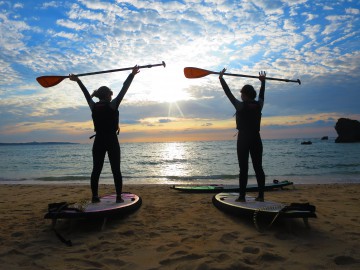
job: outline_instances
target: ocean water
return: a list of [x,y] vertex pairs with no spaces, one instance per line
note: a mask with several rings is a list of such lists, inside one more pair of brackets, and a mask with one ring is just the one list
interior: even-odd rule
[[[124,186],[128,183],[143,184],[238,184],[238,175],[239,171],[236,153],[236,139],[228,141],[184,142],[160,143],[121,143],[121,151],[122,159],[121,168],[124,180]],[[314,139],[287,139],[263,140],[264,149],[263,160],[263,166],[268,182],[275,180],[289,180],[299,184],[344,183],[360,183],[360,143],[342,144],[335,143],[333,138],[326,140]],[[57,145],[6,145],[0,146],[0,183],[81,183],[88,184],[92,167],[91,144],[61,144]],[[113,184],[112,175],[107,157],[99,183]],[[250,158],[249,171],[249,183],[256,183]],[[302,145],[301,141],[312,141],[312,145]]]

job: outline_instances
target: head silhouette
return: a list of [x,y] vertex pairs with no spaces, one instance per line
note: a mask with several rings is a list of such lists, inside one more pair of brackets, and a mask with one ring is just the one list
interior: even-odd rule
[[101,86],[101,87],[94,91],[92,95],[92,96],[96,97],[101,100],[107,99],[109,96],[110,98],[113,93],[107,86]]
[[252,87],[254,86],[248,85],[244,85],[240,92],[247,97],[247,98],[252,100],[255,99],[257,94],[254,88]]

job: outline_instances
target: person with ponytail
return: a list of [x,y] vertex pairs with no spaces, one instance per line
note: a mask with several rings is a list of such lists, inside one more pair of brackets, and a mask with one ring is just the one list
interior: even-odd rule
[[[92,116],[94,127],[96,133],[92,149],[93,163],[93,167],[91,175],[91,180],[92,202],[95,203],[100,202],[98,190],[99,179],[103,166],[106,153],[108,153],[111,168],[114,180],[115,187],[117,195],[116,202],[119,203],[124,202],[121,196],[122,192],[122,176],[120,166],[120,147],[117,136],[119,132],[119,113],[118,108],[131,84],[134,77],[140,71],[136,64],[125,81],[121,90],[114,100],[112,98],[113,92],[106,86],[102,86],[96,90],[90,95],[87,89],[81,81],[76,75],[72,74],[69,75],[70,80],[77,82],[85,97],[92,113]],[[93,97],[99,98],[98,102],[93,101]]]
[[264,201],[265,174],[263,170],[262,161],[263,148],[262,141],[260,134],[260,126],[262,110],[264,102],[266,72],[259,72],[259,79],[261,83],[258,100],[255,100],[257,93],[252,85],[244,85],[240,91],[241,95],[241,101],[235,98],[223,77],[224,73],[227,70],[224,68],[220,73],[219,78],[223,89],[228,98],[235,108],[236,110],[236,128],[238,129],[237,146],[237,154],[240,172],[239,173],[239,187],[240,189],[238,201],[245,202],[246,188],[248,181],[248,160],[250,154],[253,165],[259,190],[259,194],[255,201]]

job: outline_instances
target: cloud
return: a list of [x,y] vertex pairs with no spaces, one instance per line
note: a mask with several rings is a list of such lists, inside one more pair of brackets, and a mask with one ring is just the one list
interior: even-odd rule
[[78,31],[81,30],[83,30],[86,26],[87,25],[81,24],[81,25],[79,24],[68,20],[60,19],[61,20],[57,20],[56,23],[61,26]]
[[350,8],[346,8],[345,11],[347,14],[352,14],[356,15],[360,14],[360,9]]
[[58,7],[62,4],[60,2],[54,1],[48,1],[50,2],[46,2],[42,4],[42,7],[43,9],[54,8]]
[[284,13],[283,8],[283,2],[279,0],[268,1],[264,0],[260,0],[256,1],[253,1],[253,5],[254,4],[262,9],[263,12],[265,12],[265,14],[273,14],[280,15]]
[[323,8],[323,10],[333,10],[334,8],[330,6],[326,5],[324,5]]
[[[0,71],[1,75],[0,80],[0,85],[4,85],[3,86],[7,85],[11,85],[12,83],[16,83],[19,79],[20,81],[21,76],[18,72],[11,67],[11,63],[3,60],[4,59],[0,59]],[[0,97],[7,94],[7,93],[6,89],[2,87],[1,89],[0,87]]]
[[[352,2],[330,2],[311,5],[307,0],[243,1],[194,0],[190,1],[91,1],[61,1],[61,13],[58,9],[60,1],[35,2],[31,5],[19,0],[17,6],[8,2],[0,3],[4,11],[0,15],[1,28],[0,53],[0,108],[3,116],[0,125],[22,122],[33,123],[40,121],[89,122],[91,118],[89,109],[79,87],[67,79],[55,87],[42,89],[35,80],[39,75],[81,73],[126,67],[138,64],[151,64],[166,61],[167,68],[143,69],[135,78],[120,107],[121,121],[128,128],[146,123],[155,128],[175,125],[178,119],[203,119],[196,124],[203,127],[212,124],[211,128],[218,128],[218,121],[233,121],[234,108],[224,95],[216,74],[197,79],[186,79],[183,74],[183,67],[192,66],[218,71],[227,66],[229,73],[256,75],[261,70],[267,70],[268,76],[303,80],[301,85],[268,81],[263,117],[294,115],[303,115],[305,110],[314,113],[359,114],[356,74],[360,71],[359,46],[357,42],[359,8]],[[118,92],[129,72],[116,73],[81,77],[89,92],[102,85],[107,85]],[[239,99],[238,91],[244,83],[254,84],[257,90],[260,84],[254,79],[226,77],[228,84]]]
[[25,31],[30,30],[30,26],[24,22],[19,20],[14,20],[10,18],[10,14],[5,12],[5,13],[0,14],[0,20],[2,23],[0,30],[1,39],[0,42],[0,48],[6,51],[2,54],[13,56],[19,55],[22,52],[27,51],[26,45],[24,41],[25,37],[23,33]]
[[78,36],[75,34],[63,32],[56,32],[58,33],[54,33],[53,36],[54,37],[60,37],[75,41],[76,40],[78,40]]
[[20,7],[20,9],[24,7],[25,6],[21,3],[15,3],[13,7],[16,9],[19,9]]
[[319,15],[308,13],[303,13],[302,15],[306,16],[307,17],[306,22],[313,20],[319,17]]
[[170,119],[159,119],[158,122],[161,123],[169,123],[173,121]]

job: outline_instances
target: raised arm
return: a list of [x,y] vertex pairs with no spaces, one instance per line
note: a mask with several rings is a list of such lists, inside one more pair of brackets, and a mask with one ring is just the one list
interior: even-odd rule
[[220,82],[225,93],[230,101],[237,110],[238,108],[238,101],[232,93],[226,82],[223,78],[223,75],[226,70],[226,68],[224,68],[220,73],[219,77],[220,81]]
[[115,108],[117,108],[120,104],[124,97],[131,84],[133,79],[134,79],[135,75],[140,72],[139,69],[138,65],[135,65],[133,69],[131,74],[129,74],[129,75],[123,84],[123,86],[121,90],[117,96],[113,101],[115,104]]
[[91,109],[93,106],[94,102],[91,97],[87,89],[81,81],[77,76],[73,74],[69,74],[69,79],[73,81],[76,81],[81,89]]
[[259,102],[261,102],[263,106],[264,101],[265,89],[266,73],[265,71],[261,71],[260,73],[259,71],[259,80],[261,81],[261,85],[259,93],[259,97],[258,98]]

